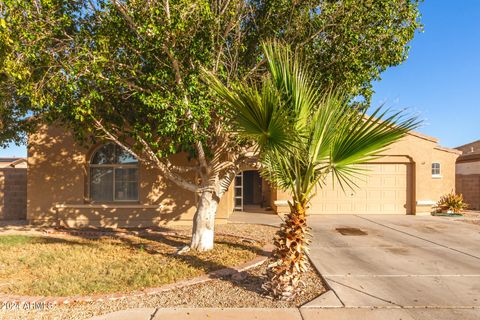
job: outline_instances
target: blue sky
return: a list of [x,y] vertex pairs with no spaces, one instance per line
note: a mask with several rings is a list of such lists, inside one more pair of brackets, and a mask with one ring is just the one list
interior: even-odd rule
[[375,93],[372,105],[377,106],[383,102],[388,106],[397,109],[405,108],[418,115],[425,122],[418,131],[438,138],[443,146],[454,147],[480,139],[480,105],[479,101],[480,87],[480,0],[427,0],[420,5],[424,32],[417,34],[410,44],[411,48],[408,59],[402,65],[389,69],[382,74],[382,80],[374,85]]
[[[442,146],[453,147],[480,139],[480,104],[478,98],[480,91],[480,0],[427,0],[420,5],[424,32],[418,33],[410,44],[411,48],[408,60],[401,65],[387,70],[382,75],[382,80],[374,84],[373,107],[383,103],[395,109],[406,109],[410,112],[416,114],[424,121],[423,126],[417,131],[439,138]],[[0,149],[0,157],[11,156],[26,156],[26,146],[11,146],[6,149]]]

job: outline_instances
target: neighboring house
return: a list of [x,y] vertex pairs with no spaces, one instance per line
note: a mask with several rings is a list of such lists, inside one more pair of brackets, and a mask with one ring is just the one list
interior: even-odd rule
[[[178,187],[161,177],[156,169],[147,168],[133,157],[112,144],[96,145],[86,148],[74,142],[70,134],[61,129],[52,127],[43,129],[29,137],[28,160],[28,220],[34,223],[61,224],[72,226],[90,225],[111,227],[122,226],[146,226],[170,223],[190,223],[195,211],[195,195]],[[377,160],[364,166],[365,175],[356,179],[360,189],[343,191],[337,184],[334,190],[329,179],[325,189],[319,190],[311,203],[309,214],[428,214],[441,195],[455,189],[455,162],[461,151],[439,147],[436,139],[411,131],[403,140],[396,143]],[[239,173],[230,189],[223,197],[218,208],[217,223],[225,222],[234,210],[246,211],[270,208],[279,213],[286,211],[288,195],[269,187],[252,166]],[[180,164],[186,162],[186,157],[176,156],[171,160]]]
[[26,218],[27,196],[26,192],[27,180],[27,160],[24,158],[0,158],[0,220],[23,220]]
[[457,159],[456,168],[456,191],[462,194],[466,203],[469,204],[469,208],[479,210],[480,208],[480,140],[475,141],[455,148],[463,152],[463,154]]
[[27,166],[27,159],[25,158],[18,158],[15,157],[11,158],[0,158],[0,168],[10,167],[13,168],[26,168]]

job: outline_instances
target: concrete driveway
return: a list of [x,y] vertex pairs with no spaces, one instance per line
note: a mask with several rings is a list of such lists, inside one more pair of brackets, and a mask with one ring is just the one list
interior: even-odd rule
[[310,256],[315,266],[324,277],[341,304],[337,305],[329,300],[325,306],[332,302],[332,307],[343,306],[349,308],[397,308],[424,310],[429,307],[436,310],[445,309],[451,316],[444,319],[480,319],[480,226],[438,217],[425,216],[375,215],[326,215],[309,217],[309,223],[312,227],[313,239]]

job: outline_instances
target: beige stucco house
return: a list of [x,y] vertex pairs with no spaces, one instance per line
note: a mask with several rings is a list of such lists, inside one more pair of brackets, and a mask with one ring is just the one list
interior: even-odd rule
[[[120,148],[113,145],[95,145],[87,147],[78,145],[67,131],[51,127],[42,129],[29,137],[28,158],[28,194],[27,219],[34,223],[61,224],[72,226],[92,225],[109,227],[162,225],[168,223],[190,223],[195,211],[195,195],[177,187],[160,176],[157,170],[146,167]],[[357,178],[358,190],[344,190],[327,182],[327,187],[319,191],[311,201],[310,214],[428,214],[440,196],[455,189],[455,162],[461,151],[440,147],[435,139],[412,131],[402,140],[391,146],[384,156],[371,163],[365,165],[366,174]],[[217,217],[217,223],[225,222],[233,211],[262,210],[266,213],[281,213],[287,210],[288,195],[273,189],[251,168],[238,173],[235,181],[220,202]],[[187,160],[179,156],[174,161],[182,162]]]
[[456,184],[457,192],[463,194],[464,200],[468,204],[470,209],[480,209],[480,140],[475,141],[455,148],[463,152],[463,154],[457,159],[456,168]]

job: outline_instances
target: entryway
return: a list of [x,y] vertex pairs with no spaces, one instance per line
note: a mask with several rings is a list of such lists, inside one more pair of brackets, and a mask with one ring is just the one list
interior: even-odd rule
[[267,182],[262,178],[257,170],[245,170],[236,175],[234,189],[234,211],[262,212],[268,210],[270,210],[271,194],[270,188]]

